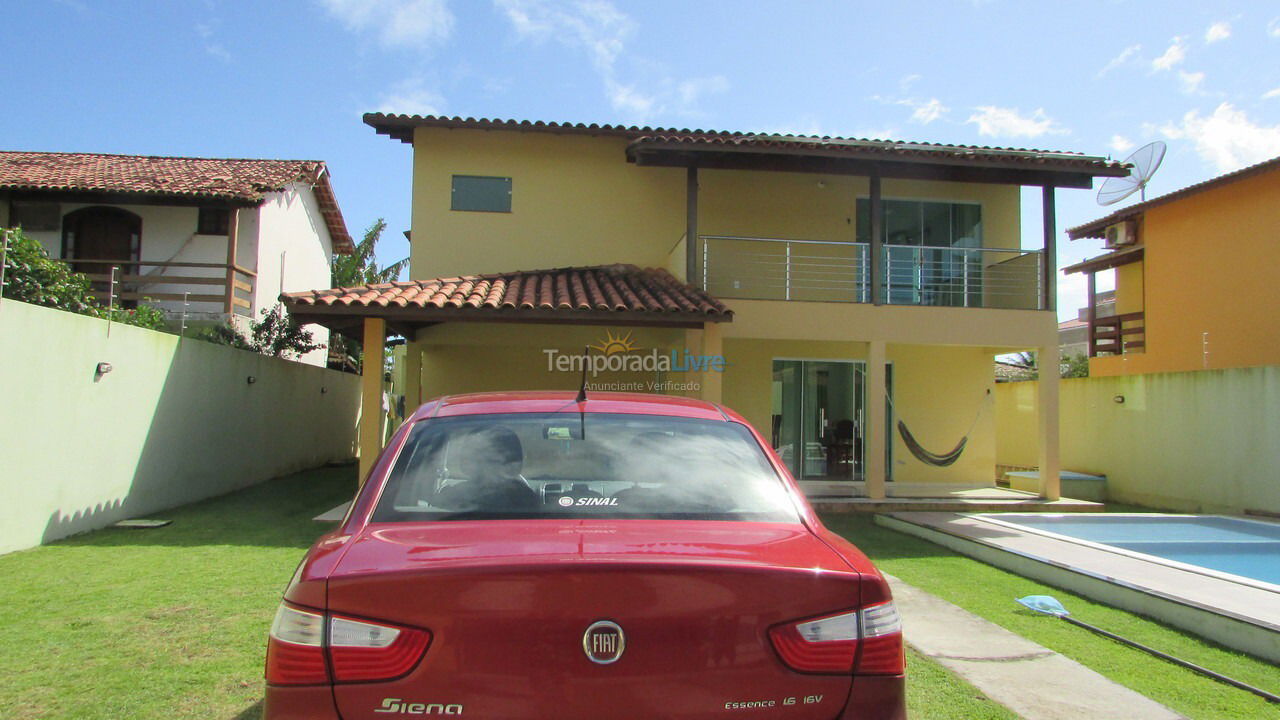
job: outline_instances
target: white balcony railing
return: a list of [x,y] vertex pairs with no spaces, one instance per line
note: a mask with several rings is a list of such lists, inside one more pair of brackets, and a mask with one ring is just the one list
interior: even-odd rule
[[[870,302],[870,249],[866,243],[731,236],[700,236],[701,286],[714,296],[729,298],[843,302]],[[882,299],[887,304],[1030,309],[1040,309],[1041,251],[989,248],[952,248],[886,245],[881,250]]]

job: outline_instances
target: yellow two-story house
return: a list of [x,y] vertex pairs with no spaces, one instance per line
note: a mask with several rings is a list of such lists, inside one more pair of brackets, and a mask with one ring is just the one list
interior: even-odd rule
[[[1054,188],[1089,188],[1096,176],[1125,175],[1128,169],[1107,159],[1071,153],[710,131],[372,114],[363,119],[379,133],[412,145],[414,155],[410,282],[286,297],[297,316],[363,337],[376,348],[388,331],[406,337],[407,394],[412,401],[449,393],[517,389],[577,389],[585,374],[588,390],[635,390],[697,396],[734,408],[764,433],[809,493],[883,496],[904,485],[975,486],[993,484],[995,455],[992,361],[995,354],[1038,349],[1043,367],[1056,367]],[[1045,497],[1057,498],[1057,374],[1040,383],[1041,465]],[[1021,248],[1021,187],[1042,187],[1044,247]]]
[[[1275,320],[1280,301],[1280,157],[1121,209],[1104,217],[1068,230],[1070,239],[1103,238],[1110,252],[1063,269],[1067,272],[1087,275],[1090,299],[1088,308],[1090,375],[1104,376],[1230,368],[1280,364],[1280,323]],[[1097,315],[1096,273],[1115,270],[1115,312],[1106,318]]]

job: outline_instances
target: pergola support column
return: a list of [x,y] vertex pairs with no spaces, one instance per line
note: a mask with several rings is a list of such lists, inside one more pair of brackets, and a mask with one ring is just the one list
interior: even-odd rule
[[[701,377],[701,399],[718,404],[722,402],[723,373],[709,367],[700,373]],[[701,352],[705,359],[714,356],[723,356],[723,350],[722,331],[718,323],[705,323],[701,335]]]
[[384,413],[382,408],[384,372],[383,365],[386,331],[386,319],[367,316],[363,321],[363,335],[361,379],[361,411],[358,432],[359,456],[359,483],[363,486],[382,447]]
[[1038,364],[1039,370],[1038,391],[1039,469],[1042,499],[1053,501],[1060,499],[1060,461],[1059,414],[1060,356],[1058,344],[1047,344],[1038,349]]
[[886,433],[887,417],[886,389],[887,385],[885,366],[887,353],[886,342],[882,340],[871,340],[869,344],[867,360],[866,423],[864,430],[864,460],[866,469],[865,486],[868,498],[883,500],[886,496],[887,467],[886,462],[886,444],[889,440]]
[[424,402],[422,383],[423,352],[421,344],[408,337],[405,348],[405,394],[407,406],[406,415],[410,415],[415,410]]

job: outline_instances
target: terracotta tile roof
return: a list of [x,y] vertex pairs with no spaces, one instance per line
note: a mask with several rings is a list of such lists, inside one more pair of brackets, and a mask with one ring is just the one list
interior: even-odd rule
[[604,266],[573,267],[388,283],[283,294],[281,298],[293,313],[308,317],[312,314],[338,314],[345,309],[351,315],[397,317],[460,319],[549,318],[571,322],[577,319],[646,319],[656,322],[670,321],[723,322],[732,320],[732,311],[702,290],[683,283],[665,270],[621,264]]
[[1266,161],[1253,165],[1194,184],[1152,199],[1134,204],[1116,211],[1102,218],[1071,228],[1066,231],[1070,239],[1093,238],[1105,238],[1105,231],[1108,226],[1140,215],[1150,208],[1173,202],[1192,195],[1274,170],[1280,169],[1280,156]]
[[44,152],[0,151],[0,189],[154,196],[225,201],[249,205],[262,204],[266,192],[278,191],[294,181],[312,184],[336,250],[350,252],[353,244],[333,193],[325,163],[321,161],[297,160],[229,159]]
[[845,152],[851,155],[882,155],[899,159],[940,160],[977,163],[998,161],[1013,167],[1033,166],[1037,169],[1055,169],[1111,175],[1126,175],[1128,165],[1105,158],[1070,152],[988,146],[954,145],[873,139],[746,132],[539,121],[368,113],[362,119],[379,133],[411,144],[414,127],[519,131],[625,137],[636,147],[658,144],[678,144],[692,146],[746,147],[798,153],[817,150]]

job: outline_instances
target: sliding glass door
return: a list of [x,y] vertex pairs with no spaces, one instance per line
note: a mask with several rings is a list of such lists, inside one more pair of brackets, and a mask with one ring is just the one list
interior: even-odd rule
[[852,361],[800,360],[773,360],[773,411],[772,444],[797,480],[832,482],[862,480],[864,476],[863,444],[866,400],[865,395],[865,363]]
[[775,360],[773,367],[774,401],[773,416],[775,449],[798,480],[852,480],[854,473],[854,429],[860,419],[861,399],[855,397],[856,374],[852,362],[785,360]]

